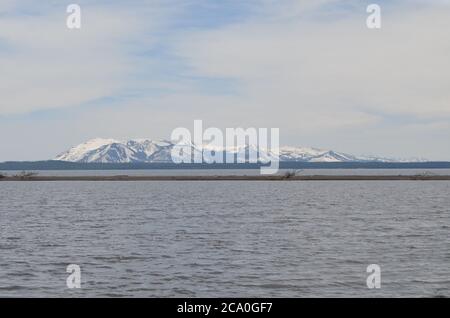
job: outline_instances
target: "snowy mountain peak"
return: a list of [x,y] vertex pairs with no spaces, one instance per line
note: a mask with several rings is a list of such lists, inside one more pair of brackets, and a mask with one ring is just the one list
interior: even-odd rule
[[115,143],[119,143],[119,141],[112,139],[95,138],[76,146],[61,154],[56,157],[55,160],[68,161],[77,162],[88,153],[95,151],[107,145],[110,145]]
[[[109,139],[95,138],[72,148],[56,157],[55,160],[64,161],[90,163],[88,162],[105,163],[122,163],[141,162],[150,163],[155,162],[164,163],[168,163],[172,162],[171,151],[174,146],[172,142],[165,140],[135,139],[124,141],[120,141],[113,139]],[[313,162],[366,162],[370,161],[385,162],[394,162],[399,160],[376,157],[364,157],[351,155],[330,150],[324,150],[315,148],[301,147],[289,147],[280,147],[280,161]],[[205,145],[204,150],[224,151],[224,154],[241,155],[240,151],[242,147],[225,148],[221,149]],[[273,155],[268,152],[260,151],[259,158],[273,158]],[[258,151],[255,146],[247,146],[245,151],[253,153]],[[194,151],[198,151],[194,145],[192,145]]]

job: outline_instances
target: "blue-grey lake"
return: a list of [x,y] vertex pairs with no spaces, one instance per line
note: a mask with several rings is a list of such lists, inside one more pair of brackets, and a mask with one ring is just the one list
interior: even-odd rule
[[[6,182],[0,183],[0,297],[7,297],[223,297],[446,297],[450,296],[450,182],[443,181],[259,182],[248,181],[192,182]],[[68,289],[66,285],[66,266],[77,263],[81,269],[81,289]],[[366,285],[368,264],[378,264],[381,269],[381,289],[369,289]]]

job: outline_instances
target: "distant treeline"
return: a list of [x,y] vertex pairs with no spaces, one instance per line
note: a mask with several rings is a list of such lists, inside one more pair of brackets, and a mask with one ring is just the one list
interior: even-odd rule
[[[162,163],[78,163],[58,161],[36,161],[34,162],[6,162],[0,163],[0,170],[6,171],[9,170],[23,170],[27,171],[34,170],[134,170],[157,169],[259,169],[262,165],[245,163],[241,164],[184,164]],[[450,169],[450,162],[421,162],[399,163],[365,162],[280,162],[280,169]]]

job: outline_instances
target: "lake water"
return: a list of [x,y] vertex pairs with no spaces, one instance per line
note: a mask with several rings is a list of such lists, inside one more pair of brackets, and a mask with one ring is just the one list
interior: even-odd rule
[[[407,297],[450,297],[450,182],[443,181],[263,182],[171,182],[0,182],[0,296],[51,297],[124,297],[342,297]],[[81,268],[81,289],[66,288],[66,266],[77,263]],[[381,289],[368,289],[366,285],[368,264],[378,264],[381,268]]]

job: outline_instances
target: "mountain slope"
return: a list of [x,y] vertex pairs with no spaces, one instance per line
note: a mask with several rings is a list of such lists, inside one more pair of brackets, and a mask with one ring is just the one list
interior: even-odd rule
[[[154,141],[146,139],[136,139],[125,141],[119,141],[112,139],[105,139],[97,138],[78,145],[59,155],[54,159],[61,161],[78,162],[91,163],[89,162],[104,163],[157,162],[161,163],[168,162],[172,162],[171,152],[175,144],[168,141]],[[384,158],[372,157],[360,157],[338,152],[313,148],[297,147],[280,147],[280,161],[301,162],[394,162],[398,160]],[[214,151],[219,152],[223,151],[225,155],[236,156],[242,159],[242,147],[236,147],[228,149],[213,149],[206,146],[208,152]],[[244,149],[249,153],[257,153],[256,146],[248,146]],[[259,158],[269,158],[274,155],[263,151],[259,153]],[[198,151],[195,146],[192,146],[194,151]]]

